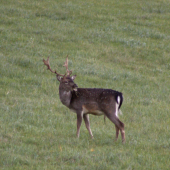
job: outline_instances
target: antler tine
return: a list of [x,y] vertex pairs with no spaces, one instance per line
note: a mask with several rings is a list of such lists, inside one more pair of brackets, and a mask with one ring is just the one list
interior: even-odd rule
[[47,60],[43,59],[44,64],[47,66],[47,70],[49,70],[53,73],[55,73],[55,74],[60,76],[64,76],[64,75],[57,73],[56,70],[54,71],[51,69],[49,61],[49,57],[48,56]]
[[66,67],[66,75],[71,75],[72,73],[72,71],[68,69],[68,54],[65,62],[63,66]]

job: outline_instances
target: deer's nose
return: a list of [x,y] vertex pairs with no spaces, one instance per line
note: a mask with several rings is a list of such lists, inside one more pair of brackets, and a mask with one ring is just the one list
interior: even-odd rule
[[76,85],[78,84],[74,84],[73,86],[73,90],[76,91],[77,91],[78,86]]

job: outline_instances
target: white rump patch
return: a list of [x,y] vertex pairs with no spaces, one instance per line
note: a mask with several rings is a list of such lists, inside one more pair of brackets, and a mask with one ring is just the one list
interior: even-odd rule
[[118,104],[120,104],[120,96],[118,96],[117,99]]
[[118,118],[118,114],[123,115],[122,111],[119,109],[118,110],[120,103],[120,96],[117,97],[116,108],[116,115]]
[[115,112],[116,116],[117,118],[118,116],[118,106],[119,106],[116,102],[116,114]]
[[120,104],[120,96],[117,97],[116,108],[116,114],[115,112],[116,116],[117,118],[118,116],[118,111],[119,113],[118,109]]

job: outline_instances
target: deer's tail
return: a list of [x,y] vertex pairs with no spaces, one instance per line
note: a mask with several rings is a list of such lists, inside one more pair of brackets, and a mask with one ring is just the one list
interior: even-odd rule
[[119,110],[123,102],[123,94],[119,92],[117,92],[116,97],[116,101],[119,106],[118,108]]

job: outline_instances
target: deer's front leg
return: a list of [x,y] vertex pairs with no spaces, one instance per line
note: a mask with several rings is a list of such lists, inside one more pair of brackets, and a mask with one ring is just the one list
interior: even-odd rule
[[93,135],[90,127],[89,116],[88,114],[84,114],[83,116],[86,127],[89,132],[90,135],[93,140]]
[[79,138],[80,131],[80,127],[82,122],[82,118],[83,116],[81,112],[79,113],[77,113],[77,137]]

